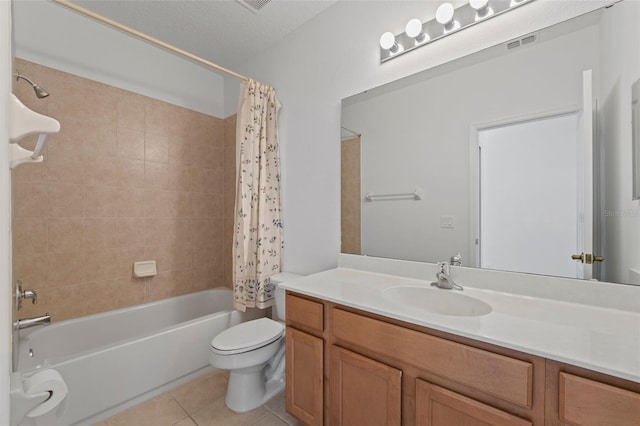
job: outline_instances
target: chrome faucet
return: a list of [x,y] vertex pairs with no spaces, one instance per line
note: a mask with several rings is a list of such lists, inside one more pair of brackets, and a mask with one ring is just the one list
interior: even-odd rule
[[437,262],[437,271],[436,275],[437,281],[430,284],[442,289],[452,289],[463,290],[463,287],[459,285],[454,282],[450,275],[449,266],[450,266],[448,262]]
[[31,299],[33,305],[37,303],[37,295],[35,291],[31,290],[25,290],[23,291],[22,287],[22,283],[19,279],[16,284],[15,300],[16,304],[16,309],[19,311],[22,307],[22,299]]
[[13,326],[15,330],[19,330],[36,326],[41,325],[46,325],[50,324],[51,320],[51,316],[47,313],[45,315],[38,317],[19,319],[14,322]]

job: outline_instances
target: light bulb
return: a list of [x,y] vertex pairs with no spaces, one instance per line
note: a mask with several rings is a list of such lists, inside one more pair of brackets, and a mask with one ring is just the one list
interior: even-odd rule
[[422,31],[423,25],[419,19],[411,19],[407,24],[405,30],[406,34],[410,37],[415,39],[419,42],[423,42],[426,38],[426,34]]
[[472,8],[478,12],[482,12],[483,11],[487,8],[488,4],[488,0],[470,0],[469,4]]
[[480,19],[492,14],[491,8],[488,6],[489,2],[488,0],[470,0],[469,4],[471,8],[473,8],[476,12],[476,20]]
[[454,9],[453,5],[450,3],[444,3],[439,6],[436,12],[436,18],[437,22],[444,26],[448,28],[451,27],[453,23]]
[[410,37],[412,38],[416,38],[422,31],[422,24],[419,19],[411,19],[407,24],[405,30],[406,34]]
[[395,40],[395,37],[393,33],[389,32],[385,32],[380,38],[380,44],[381,48],[386,50],[390,50],[392,53],[397,51],[398,50],[398,46]]

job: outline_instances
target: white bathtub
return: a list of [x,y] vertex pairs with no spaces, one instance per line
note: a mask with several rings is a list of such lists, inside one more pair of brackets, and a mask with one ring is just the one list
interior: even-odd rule
[[255,310],[243,314],[232,309],[232,290],[220,288],[56,323],[35,329],[21,331],[17,369],[26,377],[42,368],[53,368],[61,374],[67,385],[69,393],[67,410],[59,423],[65,425],[90,424],[205,372],[210,370],[208,358],[209,346],[214,336],[232,325],[262,316],[264,312]]

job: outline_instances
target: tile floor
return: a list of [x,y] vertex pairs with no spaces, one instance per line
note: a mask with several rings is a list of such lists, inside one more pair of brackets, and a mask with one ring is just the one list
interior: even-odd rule
[[213,426],[217,425],[296,426],[300,425],[297,420],[286,413],[284,392],[260,407],[247,413],[238,414],[228,409],[224,403],[227,384],[227,372],[216,371],[202,376],[192,381],[98,423],[94,426]]

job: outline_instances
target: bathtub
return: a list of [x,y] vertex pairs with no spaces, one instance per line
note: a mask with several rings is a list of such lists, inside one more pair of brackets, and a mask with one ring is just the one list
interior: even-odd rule
[[56,323],[48,326],[20,331],[17,366],[18,370],[25,378],[43,368],[53,368],[61,374],[68,388],[69,393],[66,412],[59,422],[64,425],[86,425],[98,421],[211,370],[208,359],[209,345],[214,336],[232,325],[264,316],[264,312],[256,310],[244,313],[232,309],[232,291],[224,287]]

